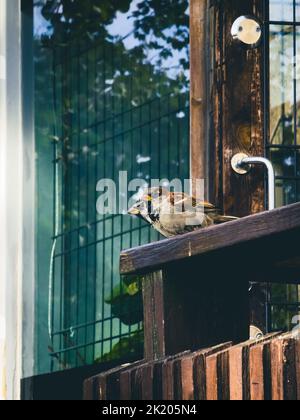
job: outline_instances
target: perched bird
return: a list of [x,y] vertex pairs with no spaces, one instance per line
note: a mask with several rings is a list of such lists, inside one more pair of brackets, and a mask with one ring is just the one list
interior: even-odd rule
[[128,212],[131,215],[137,216],[143,219],[164,236],[168,238],[178,235],[180,235],[210,226],[236,220],[236,217],[225,216],[221,215],[218,209],[213,205],[207,202],[198,202],[192,197],[183,193],[170,192],[162,187],[157,188],[151,188],[144,191],[141,199],[137,201],[134,205]]

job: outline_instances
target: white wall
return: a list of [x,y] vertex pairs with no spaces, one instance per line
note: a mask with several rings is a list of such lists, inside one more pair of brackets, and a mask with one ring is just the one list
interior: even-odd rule
[[23,166],[21,104],[21,72],[20,49],[21,36],[20,31],[20,5],[19,0],[0,0],[0,129],[0,399],[18,399],[20,394],[20,384],[22,357],[21,340],[22,328],[22,215],[22,198]]

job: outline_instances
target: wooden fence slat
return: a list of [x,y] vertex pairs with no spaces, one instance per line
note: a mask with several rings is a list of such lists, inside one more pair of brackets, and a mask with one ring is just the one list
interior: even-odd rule
[[143,377],[142,384],[142,400],[147,401],[153,400],[153,364],[148,364],[142,368],[142,373]]
[[188,357],[190,358],[186,358],[182,359],[181,363],[181,384],[182,392],[181,399],[185,401],[190,401],[194,400],[194,385],[193,376],[194,368],[193,370],[194,362],[194,357]]
[[163,400],[170,401],[174,400],[174,389],[173,372],[174,362],[172,359],[171,361],[163,363],[162,368],[163,388]]
[[97,395],[96,393],[96,399],[101,401],[105,401],[109,399],[109,395],[107,394],[106,381],[106,375],[101,375],[101,376],[97,378],[98,392],[99,394]]
[[230,389],[229,368],[229,351],[225,351],[218,355],[218,386],[219,400],[223,401],[227,401],[230,400]]
[[272,390],[272,401],[284,401],[283,384],[283,355],[282,340],[275,340],[270,344],[271,366]]
[[164,399],[164,395],[170,393],[170,386],[167,381],[168,381],[168,376],[166,376],[166,367],[165,367],[168,362],[175,361],[189,354],[191,352],[187,351],[174,356],[173,356],[153,362],[153,400],[160,401]]
[[264,344],[250,348],[250,358],[249,362],[250,370],[250,399],[254,401],[262,401],[265,399],[264,386]]
[[217,382],[218,374],[218,357],[215,353],[215,355],[209,356],[206,360],[206,399],[209,401],[217,401],[218,399],[218,380]]
[[91,401],[95,400],[95,396],[96,392],[95,387],[96,383],[96,379],[97,378],[93,377],[88,379],[84,382],[83,391],[83,400],[86,401]]
[[168,401],[179,400],[189,401],[198,400],[250,400],[254,401],[269,400],[300,400],[300,341],[290,333],[285,335],[273,334],[264,337],[260,340],[250,340],[242,344],[231,347],[231,343],[202,350],[193,353],[187,352],[155,361],[144,361],[114,369],[89,379],[84,382],[84,399],[89,400],[95,399],[108,400],[164,400]]
[[284,340],[283,346],[283,372],[284,394],[284,400],[289,401],[297,401],[297,384],[296,367],[295,340],[292,338],[290,338],[286,340]]
[[135,367],[139,366],[145,362],[139,361],[134,363],[117,367],[94,377],[94,400],[109,400],[120,399],[121,393],[120,382],[121,374]]
[[153,365],[149,361],[148,363],[131,371],[131,381],[132,399],[137,401],[138,400],[153,400]]
[[244,390],[243,385],[244,387],[243,364],[243,347],[239,346],[236,346],[229,350],[229,370],[230,392],[230,399],[234,401],[242,401],[244,398]]
[[153,400],[156,401],[161,401],[163,398],[163,380],[162,365],[162,361],[154,363],[153,370]]
[[272,399],[272,376],[271,371],[272,367],[271,352],[271,341],[265,343],[264,348],[263,360],[264,370],[264,396],[266,401],[271,401]]
[[206,361],[208,357],[216,353],[229,349],[233,343],[229,342],[224,344],[212,347],[208,349],[202,350],[193,354],[194,364],[193,380],[194,384],[194,400],[206,400]]
[[207,401],[215,401],[219,400],[224,401],[230,399],[230,395],[229,391],[230,387],[229,380],[229,355],[228,350],[217,353],[211,356],[207,357],[206,364],[206,375],[207,397]]
[[158,359],[165,356],[165,336],[164,331],[165,319],[164,315],[163,282],[163,274],[161,270],[157,272],[146,275],[143,280],[144,324],[144,358],[149,361]]
[[131,394],[132,392],[131,400],[136,401],[142,400],[142,386],[143,376],[143,372],[142,368],[137,368],[131,371]]
[[207,397],[206,370],[206,359],[207,355],[203,353],[201,353],[195,357],[194,364],[194,371],[193,375],[194,383],[194,394],[195,400],[201,401],[205,401]]
[[121,400],[132,400],[136,401],[141,400],[153,400],[153,363],[145,361],[137,366],[130,367],[125,371],[120,374],[120,394]]
[[128,401],[131,400],[131,376],[130,371],[126,370],[128,371],[121,372],[120,377],[120,400],[124,401]]

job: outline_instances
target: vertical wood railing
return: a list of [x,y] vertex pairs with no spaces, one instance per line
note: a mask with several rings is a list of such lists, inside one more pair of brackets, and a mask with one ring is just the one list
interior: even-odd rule
[[90,379],[84,384],[85,400],[182,400],[186,401],[209,400],[213,401],[218,400],[300,400],[300,335],[291,334],[281,335],[272,334],[257,341],[250,341],[234,346],[230,343],[192,353],[188,352],[175,356],[148,362],[143,361],[124,367],[113,370]]

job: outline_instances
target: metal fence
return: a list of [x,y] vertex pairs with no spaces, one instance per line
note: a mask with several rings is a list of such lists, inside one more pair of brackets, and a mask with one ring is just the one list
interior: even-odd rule
[[[36,131],[38,155],[38,194],[39,209],[38,228],[41,232],[43,222],[52,225],[51,250],[48,291],[49,295],[48,326],[50,336],[49,351],[52,371],[112,360],[143,353],[143,315],[140,278],[119,278],[119,258],[121,250],[158,240],[160,236],[144,223],[123,214],[97,214],[96,203],[100,193],[96,191],[97,182],[105,178],[113,180],[118,184],[120,171],[126,171],[129,180],[137,178],[147,181],[153,179],[189,179],[189,81],[182,62],[188,51],[188,42],[177,53],[167,44],[163,50],[171,52],[166,63],[163,52],[160,60],[150,58],[154,50],[144,53],[141,46],[133,47],[118,37],[104,37],[100,30],[96,37],[86,29],[70,37],[65,28],[62,32],[57,30],[54,19],[53,31],[36,40]],[[45,287],[47,283],[47,254],[38,263],[38,304],[45,331]],[[49,195],[53,199],[53,209],[47,211],[52,220],[44,220],[47,209],[42,206],[49,206]],[[42,253],[45,232],[38,234],[38,250]],[[40,357],[45,357],[45,341],[40,345]],[[49,194],[46,199],[45,185],[50,179]],[[52,151],[43,143],[51,139]],[[51,16],[56,20],[60,9],[56,9]],[[51,128],[45,137],[45,126]]]
[[[265,60],[266,112],[265,130],[267,134],[266,151],[275,168],[276,174],[276,194],[278,207],[300,201],[300,116],[299,112],[300,94],[299,84],[300,54],[300,2],[295,0],[270,0],[266,9],[266,23]],[[267,307],[268,317],[267,326],[268,330],[290,329],[293,325],[293,320],[300,310],[300,300],[299,287],[295,285],[288,286],[269,286],[267,293]]]

